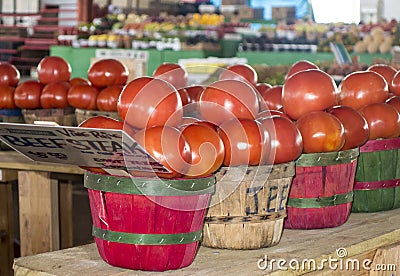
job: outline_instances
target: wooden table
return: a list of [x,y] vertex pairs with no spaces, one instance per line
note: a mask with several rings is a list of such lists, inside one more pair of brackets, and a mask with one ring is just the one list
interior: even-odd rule
[[[72,189],[71,180],[73,175],[78,176],[82,178],[83,170],[76,166],[60,165],[49,163],[34,162],[15,151],[0,151],[0,181],[4,185],[0,185],[0,218],[6,218],[0,222],[0,231],[6,229],[8,245],[8,251],[4,250],[0,250],[0,259],[4,260],[3,255],[12,263],[13,253],[12,245],[13,239],[13,231],[12,226],[13,222],[12,205],[12,201],[11,182],[18,178],[20,234],[21,256],[26,256],[60,249],[72,246],[73,239],[72,232]],[[64,244],[60,244],[60,231],[63,238],[62,240]],[[59,203],[59,192],[63,196]]]
[[[382,274],[376,271],[370,271],[370,275],[397,275],[400,270],[400,209],[383,212],[351,214],[349,220],[343,225],[335,228],[314,230],[290,230],[284,229],[282,238],[279,244],[273,247],[256,250],[224,250],[201,247],[192,265],[176,271],[168,271],[163,274],[170,275],[266,275],[296,275],[308,273],[312,275],[368,275],[368,271],[362,268],[362,261],[371,261],[368,267],[375,268],[379,265],[384,265],[392,270],[396,266],[397,271],[386,272]],[[134,271],[110,266],[100,259],[95,244],[90,244],[82,246],[16,259],[14,263],[14,271],[16,276],[29,275],[35,276],[64,275],[119,275],[160,275],[155,272]],[[295,271],[290,269],[286,271],[280,270],[275,266],[273,271],[266,269],[259,269],[257,263],[263,266],[265,256],[270,260],[286,260],[286,265],[280,265],[284,268],[289,268],[289,262],[301,262],[308,259],[314,259],[318,265],[325,259],[333,258],[342,261],[343,270],[336,261],[337,269],[332,271],[326,263],[325,269],[312,272],[305,264],[306,269]],[[340,259],[335,251],[340,248],[346,250],[348,259]],[[358,262],[362,269],[358,270],[352,264]],[[332,265],[333,269],[335,265],[333,261]]]

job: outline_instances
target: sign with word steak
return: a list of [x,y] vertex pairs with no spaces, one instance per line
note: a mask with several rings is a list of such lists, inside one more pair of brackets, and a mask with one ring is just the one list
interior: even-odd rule
[[120,130],[69,127],[63,126],[48,126],[25,124],[0,123],[0,139],[8,145],[34,161],[58,163],[92,167],[97,167],[110,169],[131,170],[154,172],[171,172],[155,160],[125,132]]

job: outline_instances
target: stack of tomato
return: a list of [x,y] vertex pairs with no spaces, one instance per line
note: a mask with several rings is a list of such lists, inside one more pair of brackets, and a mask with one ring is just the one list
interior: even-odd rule
[[[302,152],[302,138],[295,124],[282,113],[275,115],[269,114],[267,106],[257,89],[257,75],[254,69],[247,65],[234,65],[227,68],[217,81],[205,87],[197,85],[187,86],[187,71],[177,64],[166,63],[157,68],[152,76],[139,77],[125,85],[118,99],[117,110],[122,122],[109,118],[98,116],[89,119],[82,123],[80,127],[91,127],[123,129],[129,134],[153,157],[171,171],[170,173],[158,173],[157,176],[165,178],[188,177],[199,177],[211,174],[223,166],[231,166],[248,165],[255,166],[267,164],[288,162],[296,159]],[[133,176],[151,176],[146,172],[130,171]],[[195,114],[198,116],[187,116]]]
[[14,95],[15,89],[18,84],[20,80],[20,73],[17,68],[13,65],[7,62],[0,62],[0,109],[16,109],[17,107],[14,101]]

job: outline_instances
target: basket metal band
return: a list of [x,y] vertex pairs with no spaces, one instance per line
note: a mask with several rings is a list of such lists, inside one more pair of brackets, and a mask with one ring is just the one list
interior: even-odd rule
[[296,166],[323,166],[336,165],[350,163],[356,160],[359,154],[359,148],[356,148],[337,152],[319,153],[302,154],[296,161]]
[[165,180],[158,179],[121,177],[112,176],[93,173],[85,172],[84,182],[84,186],[89,189],[124,194],[131,194],[157,196],[183,196],[205,194],[213,193],[215,189],[215,176],[193,179]]
[[266,221],[274,221],[276,220],[285,218],[287,216],[286,211],[287,210],[284,210],[280,211],[271,213],[254,215],[242,216],[209,216],[205,218],[205,223],[210,224],[232,224],[236,223],[240,224],[245,223],[258,223]]
[[121,232],[112,231],[99,228],[93,225],[92,235],[97,238],[108,241],[113,242],[128,244],[145,245],[167,245],[182,244],[186,244],[199,241],[202,236],[202,229],[194,232],[181,233],[173,234],[141,234]]
[[288,198],[288,200],[287,207],[304,208],[317,208],[335,206],[337,205],[349,203],[353,201],[353,191],[344,194],[340,194],[328,197],[312,198]]

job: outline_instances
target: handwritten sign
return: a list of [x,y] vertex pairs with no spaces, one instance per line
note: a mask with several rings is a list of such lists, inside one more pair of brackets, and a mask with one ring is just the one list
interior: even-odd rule
[[62,126],[44,126],[25,124],[0,123],[0,139],[5,143],[34,161],[70,164],[81,166],[97,167],[110,169],[133,170],[153,172],[171,172],[160,163],[153,158],[125,132],[121,130],[116,130],[89,128],[81,128]]

